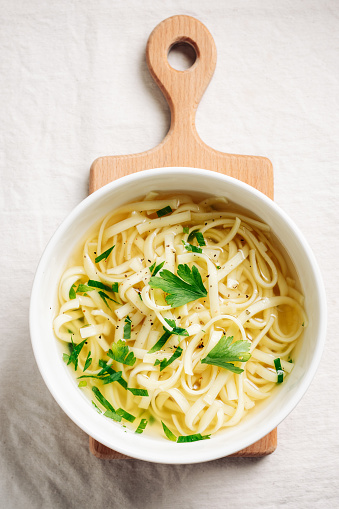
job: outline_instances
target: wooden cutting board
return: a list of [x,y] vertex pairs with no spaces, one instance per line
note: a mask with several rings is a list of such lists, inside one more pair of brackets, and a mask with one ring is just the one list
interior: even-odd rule
[[[91,167],[89,189],[90,193],[118,178],[131,173],[148,169],[174,166],[193,167],[216,171],[231,176],[249,184],[273,199],[273,170],[271,162],[264,157],[228,154],[215,150],[207,145],[200,139],[195,126],[195,114],[200,100],[212,77],[216,64],[216,47],[212,36],[205,26],[198,20],[189,16],[179,15],[164,20],[154,29],[149,38],[146,49],[147,63],[151,74],[163,93],[169,104],[171,113],[171,125],[168,133],[162,142],[151,150],[137,154],[101,157],[95,160]],[[196,60],[192,67],[184,71],[175,70],[169,65],[167,57],[170,49],[177,44],[190,44],[195,50]],[[233,455],[244,457],[259,457],[272,453],[277,447],[277,430],[275,429],[260,441]],[[108,448],[90,437],[90,450],[97,457],[103,459],[126,459],[127,457]]]

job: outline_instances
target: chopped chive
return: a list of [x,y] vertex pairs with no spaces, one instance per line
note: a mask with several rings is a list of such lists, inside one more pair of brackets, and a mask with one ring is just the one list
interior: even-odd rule
[[169,206],[167,206],[161,209],[156,212],[158,217],[161,217],[166,215],[172,213],[172,208]]
[[131,320],[128,315],[125,319],[124,331],[123,335],[123,339],[130,339],[131,337]]
[[283,382],[284,377],[284,373],[282,369],[280,358],[276,358],[275,360],[274,358],[274,363],[277,374],[277,382],[278,384]]
[[108,410],[104,413],[104,417],[105,416],[114,420],[118,422],[120,422],[122,420],[122,416],[117,414],[118,413]]
[[148,421],[145,419],[141,419],[141,420],[135,432],[136,433],[140,434],[143,433],[143,432],[147,425]]
[[177,438],[165,424],[163,421],[161,421],[164,432],[167,438],[172,441],[176,442],[177,440]]
[[179,436],[177,440],[177,443],[186,443],[198,441],[208,439],[210,439],[210,435],[202,435],[199,433],[197,434],[196,434],[185,436]]
[[189,232],[189,227],[183,227],[183,232],[184,234],[188,234]]
[[86,359],[83,372],[85,372],[91,364],[92,362],[92,358],[90,357],[91,353],[91,352],[90,350]]
[[108,249],[100,255],[95,258],[95,263],[97,263],[101,261],[102,260],[106,260],[112,251],[115,246],[113,245],[112,247]]
[[132,423],[133,423],[136,418],[136,417],[122,409],[123,408],[118,408],[120,409],[117,409],[116,413],[122,417],[124,419]]
[[73,300],[74,299],[76,298],[75,284],[73,284],[70,289],[69,292],[69,299]]
[[190,252],[197,253],[202,253],[202,249],[200,247],[196,246],[193,245],[188,243],[183,240],[182,241],[182,242],[186,250]]
[[79,388],[87,386],[87,382],[84,380],[83,380],[79,382],[78,387],[81,387]]
[[113,284],[112,282],[112,290],[114,293],[118,292],[118,288],[119,284],[118,282],[114,282]]
[[144,389],[140,389],[127,387],[127,390],[131,392],[133,395],[138,396],[149,396],[149,395],[148,391]]

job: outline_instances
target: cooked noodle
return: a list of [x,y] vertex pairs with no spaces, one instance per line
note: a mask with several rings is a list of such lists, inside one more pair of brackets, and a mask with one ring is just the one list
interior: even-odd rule
[[[260,221],[235,212],[224,198],[210,197],[201,201],[182,194],[166,196],[152,192],[140,201],[122,206],[106,216],[94,234],[83,243],[80,263],[64,271],[59,288],[59,310],[54,322],[55,335],[63,342],[77,344],[87,339],[79,355],[76,376],[86,375],[87,389],[96,386],[114,409],[121,408],[135,416],[163,422],[175,435],[212,434],[221,429],[236,425],[257,402],[269,397],[279,380],[274,360],[280,358],[284,379],[293,368],[293,350],[307,324],[302,295],[296,288],[285,259],[272,241],[269,227]],[[162,289],[150,287],[151,270],[165,262],[157,276],[165,269],[177,275],[178,265],[196,266],[208,295],[176,307],[170,306]],[[250,360],[234,363],[244,371],[239,374],[218,366],[201,362],[223,337],[249,342]],[[106,361],[116,371],[120,371],[128,387],[147,390],[149,395],[136,396],[117,381],[105,384],[97,377]],[[123,339],[137,359],[132,366],[119,362],[106,355],[113,344]],[[188,336],[172,334],[160,350],[149,352],[163,334],[171,328],[166,320],[174,320],[175,326],[186,330]],[[187,250],[188,235],[195,230],[201,231],[206,245],[193,252]],[[90,279],[108,286],[118,282],[118,292],[110,293],[94,288],[81,292],[78,285],[86,285]],[[178,347],[182,354],[161,371],[159,362],[170,359]],[[131,319],[131,337],[124,340],[124,329]],[[159,218],[156,212],[169,206],[172,212]],[[95,262],[96,257],[113,247],[108,257]],[[82,373],[90,351],[91,365]]]

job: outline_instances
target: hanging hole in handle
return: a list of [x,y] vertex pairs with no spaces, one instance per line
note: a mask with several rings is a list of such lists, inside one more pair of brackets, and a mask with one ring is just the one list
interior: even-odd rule
[[197,57],[197,53],[195,48],[189,43],[185,41],[178,41],[173,44],[169,49],[167,57],[170,66],[174,69],[181,71],[185,71],[189,69],[193,66],[196,61]]

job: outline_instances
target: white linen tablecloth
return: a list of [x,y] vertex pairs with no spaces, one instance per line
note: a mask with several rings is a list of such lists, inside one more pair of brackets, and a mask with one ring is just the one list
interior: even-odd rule
[[[339,177],[337,152],[339,137],[338,92],[339,4],[338,0],[297,0],[273,2],[268,0],[176,0],[156,1],[60,0],[54,3],[40,0],[1,0],[0,60],[1,100],[0,147],[1,175],[1,275],[0,434],[0,508],[82,508],[93,507],[140,508],[292,508],[339,507],[338,373],[339,347],[336,325],[338,317],[338,217]],[[169,108],[149,74],[145,60],[145,44],[150,33],[159,22],[173,14],[187,14],[199,18],[213,34],[218,50],[217,70],[197,112],[197,128],[204,142],[224,152],[269,156],[275,168],[275,201],[293,218],[313,248],[325,280],[329,306],[328,338],[320,367],[304,399],[278,429],[278,448],[273,455],[260,459],[222,459],[204,464],[176,466],[158,465],[135,460],[102,462],[89,454],[87,436],[63,413],[44,385],[32,353],[28,327],[29,296],[35,269],[46,243],[66,215],[87,195],[90,163],[98,156],[139,152],[151,148],[160,142],[169,128]]]

